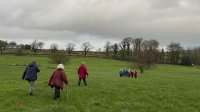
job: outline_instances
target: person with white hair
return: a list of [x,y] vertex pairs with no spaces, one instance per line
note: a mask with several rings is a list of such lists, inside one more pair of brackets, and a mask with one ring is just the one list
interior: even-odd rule
[[64,82],[65,84],[69,84],[68,83],[67,77],[64,70],[64,65],[63,64],[59,64],[57,67],[56,71],[55,69],[54,71],[50,78],[48,85],[52,87],[52,88],[55,87],[55,91],[53,99],[55,99],[55,100],[59,98],[60,98],[60,88],[62,90],[64,86]]
[[85,86],[87,86],[86,77],[87,75],[88,77],[87,67],[86,69],[85,62],[81,62],[81,64],[78,69],[78,74],[79,78],[78,83],[79,87],[82,79],[83,81]]

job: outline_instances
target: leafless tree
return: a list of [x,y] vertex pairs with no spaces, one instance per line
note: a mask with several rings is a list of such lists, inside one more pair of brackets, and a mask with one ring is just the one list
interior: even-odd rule
[[56,44],[51,44],[50,47],[51,52],[53,53],[58,50],[58,45]]
[[136,38],[132,40],[133,48],[133,53],[134,57],[133,55],[134,59],[135,60],[136,60],[140,57],[139,56],[141,50],[141,46],[143,39],[144,38]]
[[66,49],[67,53],[68,51],[68,54],[69,56],[74,49],[75,47],[75,44],[70,42],[68,44],[67,42]]
[[117,54],[119,50],[119,46],[116,42],[115,44],[111,46],[112,50],[113,50],[114,58],[118,57],[117,56]]
[[39,48],[39,42],[36,40],[34,40],[31,44],[31,49],[33,50],[34,54],[36,54]]
[[159,53],[158,62],[162,64],[166,63],[165,62],[165,52],[163,48],[162,48],[160,52]]
[[158,46],[159,44],[157,40],[152,40],[153,39],[149,40],[145,40],[141,43],[140,47],[136,47],[138,48],[137,51],[138,49],[137,54],[137,60],[136,58],[135,62],[138,63],[140,69],[143,69],[144,67],[148,67],[148,68],[152,66],[152,65],[156,63],[158,56]]
[[41,49],[43,48],[45,43],[43,42],[38,42],[38,46],[40,50]]
[[104,47],[105,49],[105,53],[106,57],[109,57],[109,53],[111,48],[111,43],[108,41],[107,41]]
[[85,42],[81,45],[83,46],[81,47],[84,52],[84,56],[86,56],[89,51],[94,48],[91,44],[90,42]]
[[133,40],[133,38],[129,37],[127,37],[122,40],[125,42],[126,46],[126,55],[129,60],[129,57],[131,53],[131,43]]
[[193,47],[192,54],[192,60],[195,65],[200,65],[200,47],[195,47],[194,49]]
[[131,37],[126,37],[126,39],[125,37],[119,45],[120,49],[120,53],[121,59],[129,59],[130,53],[130,47],[132,39]]
[[7,45],[7,42],[5,41],[0,40],[0,47],[1,53],[2,55],[4,48],[5,50],[5,46]]

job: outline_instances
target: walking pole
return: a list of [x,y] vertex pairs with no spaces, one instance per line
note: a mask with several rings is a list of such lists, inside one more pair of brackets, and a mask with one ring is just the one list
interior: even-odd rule
[[68,80],[68,84],[66,85],[67,87],[66,86],[67,90],[66,89],[67,93],[67,101],[68,99],[68,95],[69,97],[68,92],[68,87],[71,82],[71,81]]
[[68,99],[68,85],[67,87],[67,101]]
[[67,90],[66,89],[67,92],[67,101],[68,99],[68,88],[70,81],[68,79],[68,84],[66,85],[67,87],[66,86]]

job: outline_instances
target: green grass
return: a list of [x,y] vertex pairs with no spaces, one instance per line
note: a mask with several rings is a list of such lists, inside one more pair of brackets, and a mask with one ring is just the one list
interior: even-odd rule
[[[72,58],[69,63],[65,64],[65,70],[70,81],[68,87],[65,87],[61,93],[61,98],[57,101],[52,100],[54,90],[47,85],[49,77],[56,66],[55,64],[50,64],[48,58],[44,57],[28,57],[6,56],[0,56],[0,112],[200,112],[200,69],[194,67],[190,67],[167,65],[156,65],[152,70],[146,70],[144,74],[139,74],[137,79],[123,77],[119,77],[118,70],[122,68],[127,68],[127,64],[126,62],[107,59],[89,58]],[[35,87],[34,96],[28,96],[28,82],[20,79],[24,70],[25,66],[10,66],[13,64],[26,64],[35,59],[39,64],[41,70]],[[89,74],[88,83],[88,87],[83,86],[83,82],[79,88],[77,85],[77,69],[81,61],[86,62]],[[67,92],[68,94],[68,100],[67,97]]]

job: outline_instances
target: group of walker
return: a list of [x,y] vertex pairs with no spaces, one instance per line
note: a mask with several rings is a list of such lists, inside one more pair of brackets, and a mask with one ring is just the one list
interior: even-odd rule
[[139,73],[135,70],[134,72],[134,70],[130,70],[129,68],[129,70],[125,69],[120,69],[119,72],[120,77],[124,77],[122,76],[128,77],[132,77],[133,79],[133,77],[137,78],[138,74]]
[[[59,64],[55,70],[53,72],[49,80],[48,85],[55,88],[54,96],[53,99],[55,99],[55,100],[59,98],[60,98],[60,90],[62,90],[64,86],[64,82],[67,86],[68,82],[67,76],[64,70],[64,66],[63,64]],[[41,71],[40,70],[38,67],[37,63],[34,61],[32,62],[26,67],[24,72],[22,76],[22,79],[24,79],[28,81],[30,86],[29,89],[29,95],[32,96],[33,94],[35,82],[37,79],[37,73]],[[86,67],[84,62],[82,62],[78,69],[78,74],[79,78],[78,82],[78,86],[80,86],[81,80],[83,80],[85,86],[87,86],[86,77],[87,76],[88,76],[87,68]]]

